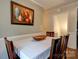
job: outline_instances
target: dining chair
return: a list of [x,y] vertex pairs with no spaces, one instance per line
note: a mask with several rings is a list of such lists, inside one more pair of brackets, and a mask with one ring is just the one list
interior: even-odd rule
[[7,41],[7,37],[4,37],[5,41],[6,48],[7,50],[8,58],[11,59],[20,59],[14,51],[14,49],[13,42],[8,40]]
[[64,56],[64,59],[68,59],[67,58],[66,52],[68,43],[69,37],[69,33],[68,35],[62,36],[60,37],[62,38],[61,43],[61,47],[62,59]]
[[61,59],[61,38],[57,38],[59,39],[52,39],[52,42],[50,52],[50,57],[47,59]]
[[52,37],[56,36],[55,35],[55,33],[53,32],[46,32],[46,35]]

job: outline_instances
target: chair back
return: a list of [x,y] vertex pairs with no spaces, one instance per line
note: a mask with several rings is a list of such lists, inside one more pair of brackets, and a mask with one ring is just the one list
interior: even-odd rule
[[52,39],[52,41],[50,53],[50,59],[61,59],[61,55],[60,57],[61,53],[61,38],[59,38],[55,40]]
[[16,59],[16,54],[15,56],[14,51],[13,42],[8,40],[7,40],[6,36],[4,39],[5,39],[5,43],[8,55],[8,58],[11,59]]
[[63,53],[66,51],[69,38],[69,34],[65,36],[60,37],[62,38],[61,47]]
[[56,36],[55,35],[55,33],[53,32],[46,32],[46,35],[52,37]]

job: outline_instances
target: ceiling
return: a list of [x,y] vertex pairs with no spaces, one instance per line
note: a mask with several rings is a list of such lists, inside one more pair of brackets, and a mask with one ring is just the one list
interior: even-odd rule
[[30,0],[32,1],[45,9],[47,9],[55,7],[60,5],[67,4],[77,1],[78,0]]

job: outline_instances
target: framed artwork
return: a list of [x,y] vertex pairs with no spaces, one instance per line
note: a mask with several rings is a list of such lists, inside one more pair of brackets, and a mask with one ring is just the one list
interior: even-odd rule
[[34,19],[34,10],[25,6],[22,5],[15,2],[11,1],[11,24],[15,24],[26,25],[33,25]]

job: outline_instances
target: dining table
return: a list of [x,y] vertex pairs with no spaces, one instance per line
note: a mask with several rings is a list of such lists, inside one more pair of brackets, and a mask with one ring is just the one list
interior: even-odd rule
[[21,59],[48,59],[48,58],[50,54],[50,49],[52,40],[54,40],[58,38],[59,37],[51,37],[47,36],[44,40],[38,41],[37,41],[32,37],[24,38],[16,40],[13,41],[14,47],[16,53],[20,58]]

